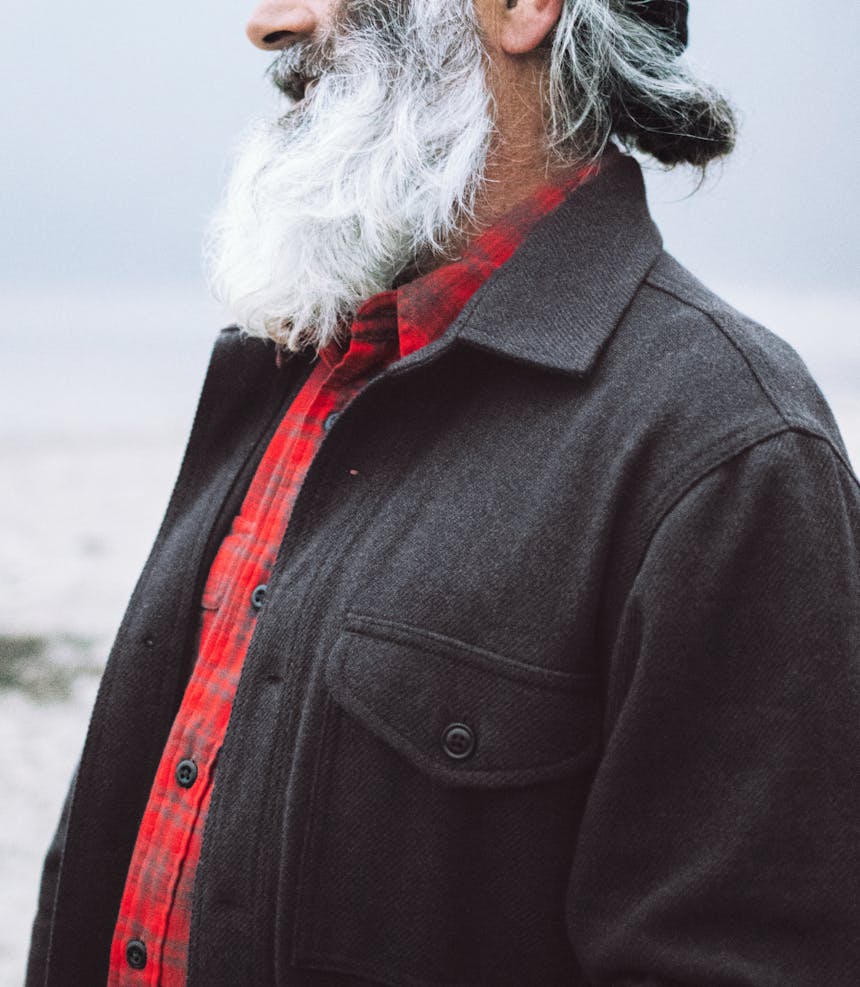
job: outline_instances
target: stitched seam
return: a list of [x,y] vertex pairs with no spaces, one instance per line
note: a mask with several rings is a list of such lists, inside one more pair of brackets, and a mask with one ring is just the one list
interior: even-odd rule
[[492,782],[509,779],[511,775],[526,775],[530,778],[537,773],[563,770],[575,766],[585,759],[594,747],[594,742],[588,745],[583,745],[581,749],[558,760],[529,765],[525,764],[506,768],[502,767],[471,769],[467,766],[467,762],[460,762],[459,766],[437,763],[411,740],[402,730],[365,703],[346,682],[340,681],[339,687],[343,695],[351,701],[353,712],[358,711],[368,720],[382,726],[397,736],[408,748],[419,765],[432,774],[437,773],[449,778],[468,778],[474,781]]
[[714,326],[736,351],[740,355],[763,394],[786,425],[792,425],[761,378],[751,362],[748,356],[718,318],[710,311],[675,292],[675,291],[653,280],[653,273],[646,278],[646,283],[653,289],[665,295],[698,312],[711,322]]
[[[789,418],[784,410],[778,403],[757,372],[746,353],[719,319],[711,312],[655,279],[660,276],[651,270],[644,282],[654,290],[659,292],[698,312],[706,318],[740,355],[763,394],[785,424],[786,428],[776,430],[757,439],[741,449],[720,460],[713,466],[707,469],[688,485],[667,510],[671,510],[686,493],[710,472],[758,443],[780,434],[791,431],[824,441],[856,485],[860,484],[851,464],[834,444],[829,435],[804,423]],[[661,516],[651,537],[662,522]]]
[[822,439],[827,442],[838,459],[853,477],[854,473],[852,465],[835,445],[825,432],[812,428],[807,424],[789,417],[784,409],[779,405],[771,392],[764,383],[745,352],[722,322],[714,314],[703,307],[682,296],[670,288],[652,279],[654,275],[650,273],[645,282],[653,289],[662,293],[688,307],[698,312],[709,320],[739,354],[746,364],[759,387],[777,413],[789,428]]
[[670,499],[665,507],[661,508],[658,512],[658,516],[643,549],[631,585],[638,579],[653,542],[667,518],[689,494],[713,473],[757,446],[781,435],[787,434],[793,430],[790,425],[776,430],[747,443],[738,449],[727,452],[724,456],[701,472],[693,479],[683,486],[679,493]]
[[[835,459],[843,468],[856,487],[860,488],[860,482],[851,469],[844,461],[828,437],[813,431],[794,426],[788,426],[765,435],[724,456],[687,483],[659,514],[646,541],[630,582],[628,592],[621,607],[621,613],[625,612],[633,588],[639,578],[655,540],[664,524],[679,505],[698,487],[709,477],[728,464],[744,455],[756,447],[783,435],[798,434],[824,443],[834,455]],[[616,717],[620,703],[616,700],[612,704],[612,720]],[[627,668],[621,668],[616,675],[626,676]],[[626,688],[628,681],[622,681],[621,686]]]
[[317,905],[318,890],[309,879],[310,865],[319,855],[318,843],[321,839],[320,818],[324,819],[330,799],[330,785],[323,785],[322,775],[326,773],[326,782],[331,772],[330,759],[326,758],[326,753],[337,745],[332,740],[330,722],[333,718],[334,697],[329,693],[326,697],[320,724],[320,743],[314,759],[313,775],[308,800],[309,809],[302,839],[301,849],[296,872],[296,882],[291,961],[295,963],[303,941],[316,941],[312,922],[306,914],[303,905],[307,905],[310,916]]
[[[497,674],[521,683],[527,680],[526,684],[552,691],[568,692],[575,691],[577,684],[587,685],[595,682],[599,676],[589,673],[571,673],[528,665],[442,634],[397,621],[361,613],[357,611],[349,611],[346,616],[347,622],[352,618],[372,624],[371,628],[346,628],[347,632],[378,639],[390,643],[404,643],[443,659],[452,660],[452,656],[443,649],[447,647],[459,653],[470,665],[490,674]],[[498,670],[488,668],[490,662],[499,664]],[[386,635],[385,630],[392,632]],[[535,679],[544,680],[538,683]]]

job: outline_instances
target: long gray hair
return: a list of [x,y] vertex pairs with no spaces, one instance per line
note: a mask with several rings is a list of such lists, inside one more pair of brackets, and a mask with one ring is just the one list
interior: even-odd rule
[[737,131],[736,118],[728,101],[694,74],[678,40],[640,16],[642,3],[635,0],[566,0],[559,22],[547,43],[551,48],[547,87],[549,144],[560,158],[597,158],[613,135],[624,144],[648,153],[666,165],[687,163],[700,167],[733,150]]

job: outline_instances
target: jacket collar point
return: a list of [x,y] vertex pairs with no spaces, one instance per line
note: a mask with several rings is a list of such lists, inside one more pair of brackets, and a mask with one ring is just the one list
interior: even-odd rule
[[451,335],[482,350],[494,352],[526,364],[586,377],[593,369],[643,281],[662,251],[662,239],[648,212],[641,169],[633,158],[613,151],[596,177],[573,193],[554,212],[539,222],[517,252],[486,281],[451,328]]

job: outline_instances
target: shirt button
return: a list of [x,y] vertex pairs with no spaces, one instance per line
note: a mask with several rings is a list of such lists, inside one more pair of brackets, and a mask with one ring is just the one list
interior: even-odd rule
[[126,949],[126,956],[129,966],[136,970],[141,970],[145,968],[147,960],[147,952],[145,944],[141,940],[133,939],[128,942]]
[[198,775],[198,769],[196,763],[190,759],[183,759],[178,763],[175,774],[176,778],[179,785],[184,788],[190,788],[196,780]]
[[329,431],[339,417],[340,413],[338,412],[331,412],[325,419],[323,425],[325,431]]
[[456,723],[448,726],[443,733],[442,741],[443,749],[448,756],[456,760],[462,760],[471,756],[475,749],[476,738],[472,729],[463,723]]
[[261,584],[254,589],[251,595],[251,604],[255,610],[259,610],[262,608],[267,592],[267,584]]

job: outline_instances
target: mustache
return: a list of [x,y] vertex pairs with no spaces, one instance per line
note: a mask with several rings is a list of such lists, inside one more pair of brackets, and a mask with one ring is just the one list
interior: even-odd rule
[[309,38],[295,41],[279,52],[267,71],[268,78],[281,93],[293,99],[301,99],[308,84],[334,69],[339,61],[338,54],[345,46],[349,50],[351,40],[362,42],[379,57],[397,61],[400,53],[402,37],[408,25],[411,0],[386,0],[385,4],[377,0],[338,0],[331,23],[323,36],[317,39]]
[[275,88],[290,99],[299,100],[303,97],[307,85],[332,69],[334,65],[334,59],[331,42],[299,41],[280,51],[265,73]]

